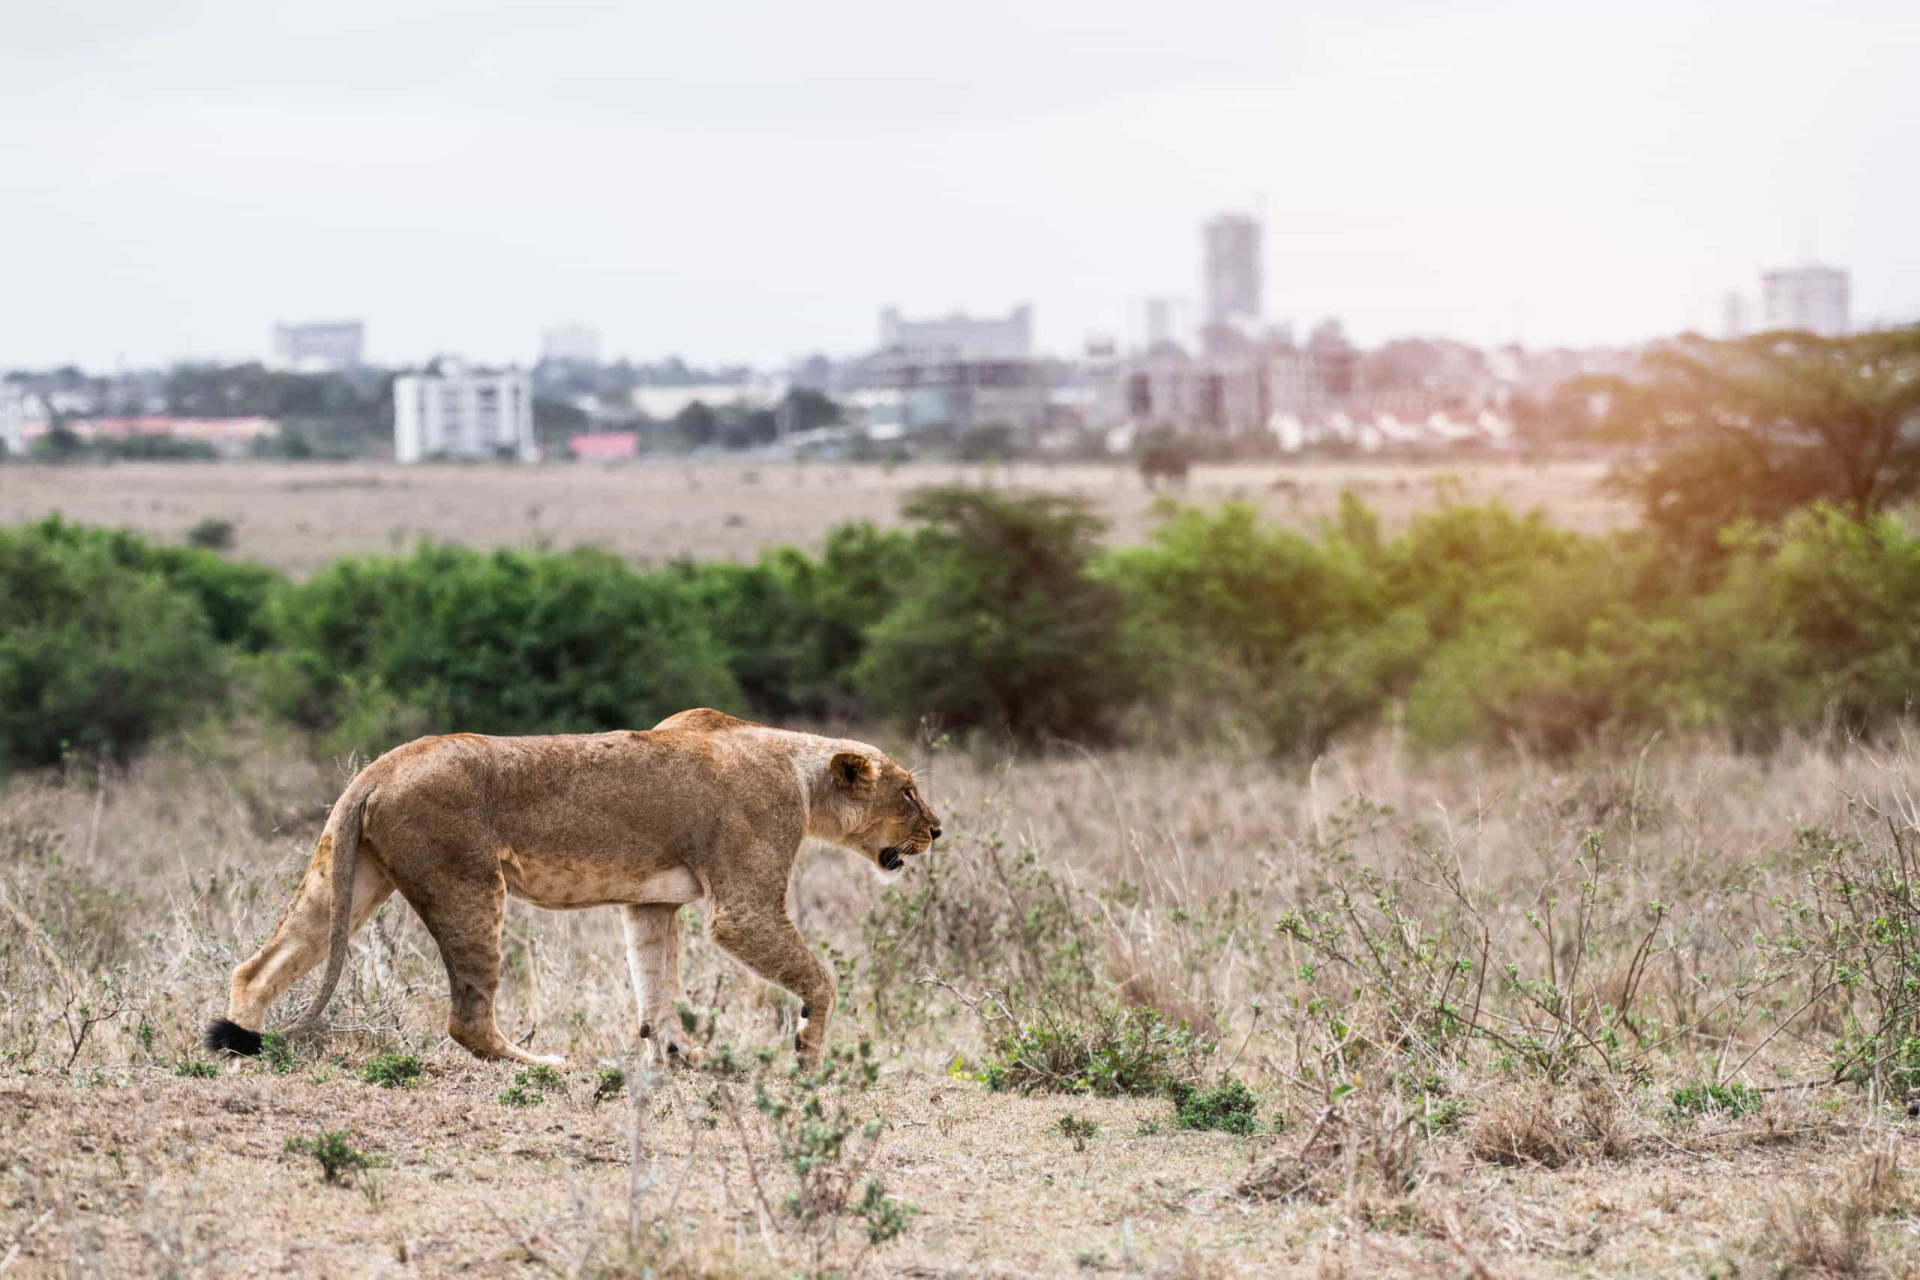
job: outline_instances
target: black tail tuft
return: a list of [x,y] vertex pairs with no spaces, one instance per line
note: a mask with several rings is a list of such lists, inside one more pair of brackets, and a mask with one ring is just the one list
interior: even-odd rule
[[205,1048],[215,1052],[227,1052],[243,1056],[257,1056],[262,1050],[262,1035],[226,1019],[218,1019],[208,1025],[204,1038]]

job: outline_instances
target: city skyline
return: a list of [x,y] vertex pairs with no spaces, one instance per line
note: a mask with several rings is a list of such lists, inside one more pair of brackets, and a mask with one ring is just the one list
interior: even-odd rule
[[476,21],[430,4],[366,25],[289,6],[172,4],[83,15],[29,7],[0,54],[0,146],[13,246],[0,315],[0,367],[263,358],[272,321],[349,316],[366,320],[368,361],[404,365],[450,350],[484,362],[530,361],[544,328],[580,320],[598,329],[607,355],[776,366],[817,349],[839,357],[869,349],[875,312],[997,314],[1031,300],[1038,351],[1069,356],[1093,333],[1129,340],[1143,298],[1200,295],[1200,224],[1223,210],[1257,211],[1264,224],[1264,315],[1302,331],[1335,314],[1361,344],[1412,334],[1534,346],[1628,343],[1686,329],[1715,333],[1726,292],[1751,289],[1761,269],[1815,258],[1849,270],[1857,322],[1920,314],[1920,263],[1903,236],[1920,182],[1893,159],[1920,142],[1920,111],[1901,79],[1920,51],[1920,24],[1891,5],[1857,4],[1810,24],[1785,7],[1647,6],[1580,23],[1509,6],[1369,6],[1355,19],[1307,22],[1251,6],[1205,5],[1174,26],[1086,5],[993,9],[961,28],[865,5],[807,18],[752,4],[721,14],[615,15],[503,5]]

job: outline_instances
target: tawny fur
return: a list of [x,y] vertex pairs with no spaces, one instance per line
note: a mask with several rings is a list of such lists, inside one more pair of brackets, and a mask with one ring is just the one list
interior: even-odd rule
[[360,772],[337,801],[300,888],[267,943],[234,972],[226,1024],[216,1024],[209,1041],[240,1045],[262,1029],[268,1008],[294,981],[325,959],[328,967],[313,1004],[289,1030],[295,1035],[315,1028],[337,982],[350,937],[395,888],[417,910],[439,947],[452,989],[448,1034],[479,1057],[550,1063],[506,1041],[494,1023],[502,918],[508,894],[554,910],[620,905],[641,1028],[667,1063],[688,1057],[678,1023],[678,909],[704,898],[711,939],[756,973],[801,998],[804,1016],[796,1048],[805,1067],[818,1065],[835,996],[831,973],[806,945],[785,910],[789,879],[802,838],[810,836],[853,850],[883,866],[928,851],[939,825],[908,773],[870,744],[773,729],[704,708],[669,716],[651,731],[516,738],[458,734],[420,739],[390,751]]

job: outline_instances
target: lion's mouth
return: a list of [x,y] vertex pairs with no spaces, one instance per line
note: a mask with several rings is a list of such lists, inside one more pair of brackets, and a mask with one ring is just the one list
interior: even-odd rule
[[885,870],[890,872],[897,871],[904,865],[904,856],[900,846],[892,846],[882,849],[878,856],[879,865]]

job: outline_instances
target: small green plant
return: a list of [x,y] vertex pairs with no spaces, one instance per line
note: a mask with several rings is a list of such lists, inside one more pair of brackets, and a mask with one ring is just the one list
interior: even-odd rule
[[905,1232],[918,1211],[916,1207],[900,1199],[887,1195],[879,1182],[870,1176],[865,1183],[862,1197],[853,1207],[853,1213],[865,1223],[869,1245],[884,1244]]
[[596,1104],[620,1096],[626,1086],[626,1079],[624,1071],[616,1067],[601,1068],[596,1077],[593,1100]]
[[321,1130],[308,1137],[286,1139],[285,1150],[292,1153],[309,1155],[320,1164],[324,1182],[331,1184],[344,1184],[351,1181],[355,1174],[386,1164],[383,1158],[369,1155],[352,1146],[345,1130]]
[[413,1088],[418,1082],[422,1073],[422,1067],[418,1058],[411,1054],[383,1053],[370,1060],[362,1070],[361,1077],[364,1082],[387,1088]]
[[1085,1152],[1088,1140],[1097,1134],[1099,1127],[1098,1122],[1088,1118],[1077,1117],[1069,1113],[1060,1116],[1054,1127],[1061,1133],[1072,1141],[1077,1152]]
[[1183,1082],[1176,1081],[1169,1090],[1175,1104],[1177,1125],[1184,1130],[1215,1130],[1238,1134],[1254,1133],[1258,1127],[1259,1100],[1240,1081],[1228,1077],[1225,1083],[1211,1090],[1202,1092]]
[[283,1032],[268,1031],[262,1034],[261,1055],[272,1074],[283,1076],[291,1074],[296,1066],[293,1046]]
[[566,1092],[566,1083],[564,1077],[554,1068],[545,1064],[536,1064],[523,1073],[528,1084],[545,1091]]
[[144,1053],[151,1059],[153,1050],[153,1044],[156,1032],[151,1022],[143,1019],[139,1024],[136,1033]]
[[1213,1044],[1149,1010],[1107,1007],[1076,1018],[1048,1008],[999,1035],[978,1075],[993,1091],[1081,1093],[1099,1096],[1146,1096],[1169,1092],[1177,1084],[1191,1084]]
[[558,1071],[544,1064],[539,1064],[517,1073],[511,1086],[497,1096],[502,1104],[514,1107],[530,1107],[544,1104],[547,1090],[565,1093],[565,1081]]
[[1471,1108],[1460,1098],[1436,1098],[1431,1095],[1424,1095],[1424,1109],[1419,1119],[1427,1136],[1456,1133],[1461,1130]]
[[216,1078],[219,1073],[218,1068],[212,1063],[196,1058],[182,1058],[174,1064],[173,1072],[174,1076],[193,1078]]
[[1723,1085],[1701,1082],[1671,1090],[1669,1094],[1671,1114],[1677,1118],[1695,1116],[1712,1112],[1722,1113],[1732,1119],[1758,1110],[1764,1098],[1759,1090],[1739,1082]]

